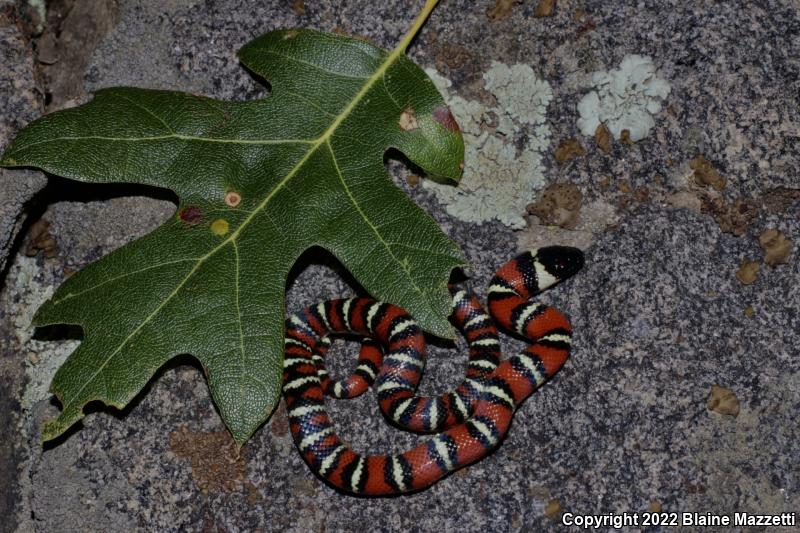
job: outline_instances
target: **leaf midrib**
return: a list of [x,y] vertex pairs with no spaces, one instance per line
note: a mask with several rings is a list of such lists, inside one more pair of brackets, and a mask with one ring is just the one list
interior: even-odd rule
[[171,133],[171,134],[151,136],[133,137],[85,136],[65,136],[52,138],[26,144],[25,146],[6,154],[5,161],[13,161],[13,154],[23,149],[27,149],[42,144],[64,141],[78,141],[93,140],[113,142],[144,142],[176,139],[194,142],[223,143],[249,145],[269,145],[292,144],[312,144],[316,143],[316,139],[232,139],[226,138],[204,137],[183,134]]
[[[78,398],[87,385],[92,382],[105,368],[112,359],[171,301],[206,261],[226,246],[236,241],[244,229],[251,223],[255,216],[263,211],[275,195],[288,184],[316,151],[322,146],[327,143],[341,124],[352,112],[379,79],[382,79],[386,72],[404,52],[416,32],[415,27],[407,34],[398,46],[389,54],[380,66],[367,80],[345,109],[340,113],[329,127],[316,139],[310,142],[311,146],[304,155],[287,174],[236,228],[231,234],[203,256],[198,259],[195,265],[167,296],[108,356],[91,376],[82,385],[74,394],[70,400],[60,398],[65,406],[71,403],[73,398]],[[360,214],[369,225],[370,223],[359,209]],[[236,261],[236,275],[238,280],[238,271],[239,265]],[[122,406],[112,402],[115,407],[123,408]],[[391,250],[387,246],[387,250],[394,257]],[[241,317],[239,317],[239,325],[241,328]],[[238,292],[236,296],[238,302]]]

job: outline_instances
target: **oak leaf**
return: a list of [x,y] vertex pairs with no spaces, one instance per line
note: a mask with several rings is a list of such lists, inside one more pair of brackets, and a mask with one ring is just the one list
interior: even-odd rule
[[281,391],[285,283],[290,269],[302,252],[315,245],[329,250],[374,297],[405,307],[433,334],[450,337],[447,279],[452,268],[465,264],[461,253],[430,218],[393,185],[384,168],[384,153],[394,147],[430,175],[458,181],[463,163],[463,142],[457,125],[429,77],[403,54],[421,19],[392,53],[360,40],[309,30],[278,30],[253,40],[238,52],[243,64],[270,83],[270,96],[255,101],[230,102],[177,92],[123,88],[101,89],[89,104],[44,116],[21,131],[0,160],[2,166],[31,166],[74,180],[96,183],[128,182],[168,188],[180,199],[175,215],[152,233],[111,253],[67,280],[37,312],[35,325],[76,324],[83,328],[84,340],[56,374],[50,389],[62,403],[62,413],[44,427],[44,439],[57,437],[83,416],[83,405],[96,400],[122,409],[166,361],[180,354],[191,354],[203,364],[215,403],[239,447],[271,415]]

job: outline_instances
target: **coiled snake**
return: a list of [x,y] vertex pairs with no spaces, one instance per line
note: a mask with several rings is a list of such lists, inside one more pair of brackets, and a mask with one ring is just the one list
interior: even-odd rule
[[[489,454],[505,436],[516,409],[532,392],[560,369],[569,354],[572,329],[566,317],[556,309],[528,299],[576,273],[583,265],[583,252],[574,248],[553,246],[523,253],[503,265],[490,282],[487,305],[492,318],[505,329],[525,338],[529,343],[520,353],[501,362],[500,344],[494,321],[485,313],[476,298],[463,290],[454,291],[452,320],[468,341],[470,355],[465,379],[455,391],[436,397],[414,396],[424,365],[426,348],[422,330],[403,308],[366,298],[330,300],[304,309],[287,320],[283,389],[292,435],[304,459],[318,475],[340,490],[363,495],[392,495],[426,488],[448,474]],[[394,455],[362,455],[350,449],[336,434],[324,404],[324,393],[338,397],[353,397],[365,391],[374,379],[381,410],[398,426],[414,431],[436,433],[431,439],[403,453]],[[328,377],[323,361],[330,345],[330,333],[354,333],[365,336],[357,369],[349,378],[335,382]]]

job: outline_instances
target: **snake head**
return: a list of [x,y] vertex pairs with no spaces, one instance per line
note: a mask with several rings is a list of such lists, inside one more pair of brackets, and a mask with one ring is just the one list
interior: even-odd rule
[[[579,249],[571,247],[561,246],[549,246],[540,248],[532,253],[536,260],[554,279],[552,283],[553,285],[577,273],[583,266],[585,261],[583,252]],[[543,290],[548,287],[542,286],[542,280],[540,280],[539,290]]]

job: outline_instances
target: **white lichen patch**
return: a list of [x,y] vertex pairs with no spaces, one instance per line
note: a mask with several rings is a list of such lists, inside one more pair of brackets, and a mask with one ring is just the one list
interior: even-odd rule
[[494,97],[497,104],[491,107],[449,93],[450,81],[440,76],[433,68],[425,70],[445,97],[463,132],[465,145],[465,166],[462,179],[458,187],[440,184],[426,180],[422,183],[445,204],[447,212],[458,219],[469,222],[483,222],[495,219],[514,229],[526,227],[524,216],[526,206],[533,200],[535,191],[544,185],[542,153],[550,144],[550,130],[546,122],[547,107],[553,95],[548,82],[538,79],[531,66],[520,64],[510,66],[494,61],[491,67],[484,75],[484,86]]
[[[33,337],[36,328],[31,324],[36,310],[54,293],[54,288],[51,284],[43,283],[37,276],[42,270],[37,266],[36,259],[19,254],[10,268],[7,279],[14,280],[14,284],[9,284],[3,292],[0,304],[6,310],[15,331],[19,348],[23,351],[26,375],[28,379],[21,400],[22,411],[26,419],[30,417],[33,407],[39,402],[50,397],[49,386],[57,370],[79,343],[75,340],[51,342],[38,340]],[[22,430],[26,432],[25,426]]]
[[638,141],[646,137],[654,126],[655,122],[652,115],[659,112],[662,106],[661,100],[667,97],[671,89],[669,83],[657,75],[655,66],[650,57],[637,55],[625,55],[618,69],[593,73],[592,82],[594,89],[583,97],[577,107],[579,114],[578,125],[583,135],[594,135],[599,125],[603,123],[618,141],[623,130],[628,130],[632,141]]

